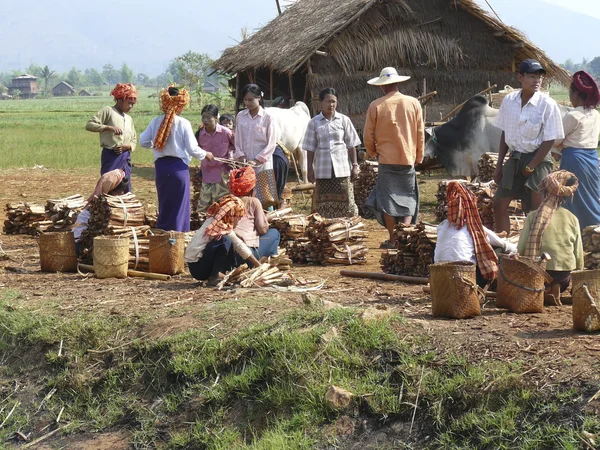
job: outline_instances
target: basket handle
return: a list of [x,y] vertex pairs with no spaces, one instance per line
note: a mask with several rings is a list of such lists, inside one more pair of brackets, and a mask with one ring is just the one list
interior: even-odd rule
[[500,266],[499,269],[499,273],[503,280],[512,285],[521,289],[523,289],[531,292],[540,293],[544,291],[545,290],[544,288],[540,289],[530,288],[532,287],[524,286],[520,285],[508,279],[507,279],[502,270],[502,266]]
[[485,301],[485,291],[476,284],[473,284],[473,283],[462,276],[454,275],[452,278],[466,285],[472,289],[472,290],[476,290],[477,292],[478,297],[480,297],[480,303],[481,303]]

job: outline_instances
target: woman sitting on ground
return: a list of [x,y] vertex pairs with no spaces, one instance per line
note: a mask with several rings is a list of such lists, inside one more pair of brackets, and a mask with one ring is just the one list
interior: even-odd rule
[[260,260],[264,260],[271,256],[277,255],[280,238],[280,233],[275,229],[269,229],[269,225],[268,220],[259,199],[254,196],[256,181],[256,176],[252,167],[248,166],[241,169],[230,171],[229,189],[231,193],[241,198],[247,211],[234,229],[236,233],[248,246],[256,258]]
[[539,258],[543,253],[547,253],[551,258],[547,263],[546,270],[553,279],[552,283],[546,285],[546,295],[554,297],[549,300],[559,304],[560,292],[564,292],[569,285],[571,277],[571,271],[584,269],[584,257],[579,222],[576,216],[561,206],[569,198],[573,196],[578,186],[578,179],[573,173],[561,170],[549,174],[542,181],[540,185],[540,193],[544,198],[539,208],[528,214],[518,244],[519,255],[531,258]]

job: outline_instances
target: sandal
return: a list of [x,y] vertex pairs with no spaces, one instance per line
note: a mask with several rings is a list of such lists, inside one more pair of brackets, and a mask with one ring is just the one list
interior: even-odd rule
[[381,249],[397,249],[396,243],[389,240],[385,240],[387,241],[382,242],[379,247]]

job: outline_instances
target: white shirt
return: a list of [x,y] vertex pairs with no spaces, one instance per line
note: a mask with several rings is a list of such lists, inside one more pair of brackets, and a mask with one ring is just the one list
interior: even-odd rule
[[254,168],[257,173],[266,170],[273,169],[273,160],[272,156],[276,148],[278,137],[274,119],[264,108],[260,107],[258,112],[253,118],[247,109],[239,112],[236,119],[235,138],[235,147],[234,158],[239,158],[244,156],[249,160],[257,160],[264,163]]
[[84,208],[77,217],[76,222],[72,230],[74,235],[75,241],[79,241],[84,230],[86,230],[88,226],[89,219],[91,215],[88,208]]
[[[180,158],[188,165],[190,164],[192,157],[201,160],[205,159],[206,151],[199,147],[190,122],[186,119],[176,115],[171,130],[164,147],[161,151],[153,149],[154,161],[162,157],[170,156]],[[145,148],[153,148],[153,142],[165,114],[152,118],[152,120],[148,126],[140,136],[140,145]]]
[[503,100],[496,121],[496,126],[504,131],[506,143],[511,151],[516,151],[522,153],[531,153],[538,149],[544,141],[555,140],[565,138],[560,110],[555,100],[540,92],[536,92],[524,107],[521,107],[521,90],[508,94]]
[[600,132],[600,113],[594,109],[586,109],[583,107],[577,107],[566,114],[563,118],[563,124],[565,136],[564,141],[558,141],[555,145],[562,148],[589,149],[597,149]]
[[[214,217],[209,217],[204,223],[200,229],[195,233],[185,251],[185,261],[188,263],[195,263],[201,258],[207,245],[211,240],[212,238],[206,235],[206,230],[210,224],[214,222]],[[233,245],[234,251],[244,260],[251,256],[252,252],[248,246],[236,235],[234,231],[231,231],[228,236],[230,237]]]

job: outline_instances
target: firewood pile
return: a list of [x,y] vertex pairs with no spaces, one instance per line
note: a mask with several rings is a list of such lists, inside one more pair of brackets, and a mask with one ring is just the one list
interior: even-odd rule
[[190,176],[190,180],[192,188],[191,201],[191,212],[194,213],[197,211],[198,202],[200,198],[202,185],[202,177],[201,166],[189,167],[189,168]]
[[596,225],[590,225],[582,230],[582,237],[583,249],[585,253],[584,260],[584,265],[586,269],[600,269],[600,226]]
[[72,229],[76,222],[78,216],[85,206],[86,201],[79,193],[71,196],[59,199],[53,199],[47,200],[45,207],[46,216],[52,221],[52,226],[46,231],[67,231]]
[[191,213],[190,218],[190,230],[193,231],[200,229],[206,220],[207,216],[207,212],[198,212],[196,211]]
[[[443,180],[439,182],[438,189],[436,196],[438,203],[435,214],[437,221],[441,222],[447,218],[447,202],[446,197],[448,184],[452,181],[457,181],[461,183],[475,195],[477,199],[477,206],[483,225],[489,229],[494,229],[494,219],[493,198],[497,188],[496,183],[492,181],[484,183],[476,182],[469,182],[465,180]],[[520,200],[513,200],[510,205],[509,214],[516,216],[523,215]]]
[[356,204],[357,204],[360,216],[364,218],[370,219],[374,218],[374,214],[370,210],[365,207],[365,203],[375,186],[378,172],[378,163],[373,161],[363,161],[360,165],[360,172],[357,179],[354,183],[354,195]]
[[312,261],[312,259],[309,248],[311,244],[309,240],[298,240],[296,241],[289,241],[286,245],[286,249],[288,257],[295,263],[302,264],[306,264]]
[[[487,152],[482,155],[478,162],[478,173],[477,177],[478,181],[483,183],[488,182],[493,180],[494,174],[498,161],[498,153]],[[504,163],[507,161],[508,157],[505,157]]]
[[[130,245],[130,268],[136,267],[137,270],[148,270],[149,241],[147,235],[151,227],[145,224],[146,220],[143,204],[131,193],[120,196],[114,196],[104,195],[93,200],[89,206],[90,216],[87,229],[82,232],[80,243],[83,254],[82,258],[84,262],[89,262],[92,258],[93,238],[97,236],[106,235],[118,236],[131,238]],[[136,242],[138,251],[136,256]]]
[[266,214],[271,228],[277,229],[280,233],[282,242],[305,240],[307,239],[306,232],[309,222],[309,218],[303,214],[294,213],[292,208],[284,208],[282,209],[273,211]]
[[279,255],[269,258],[269,260],[258,267],[250,269],[246,263],[242,265],[225,275],[225,276],[218,285],[218,290],[226,286],[255,287],[278,286],[291,286],[298,283],[288,272],[291,267],[292,261],[281,253]]
[[427,277],[429,274],[429,265],[433,263],[435,246],[437,239],[437,227],[422,222],[416,225],[410,225],[398,224],[395,229],[395,233],[398,241],[398,249],[385,252],[380,261],[384,273],[422,277]]
[[324,265],[333,264],[346,265],[365,264],[368,250],[366,243],[368,233],[361,218],[347,218],[325,219],[316,214],[309,216],[310,221],[307,233],[310,240],[308,247],[308,262],[320,263]]
[[4,222],[3,232],[6,234],[22,234],[37,235],[41,232],[47,231],[53,224],[52,220],[49,220],[44,206],[34,203],[24,202],[19,202],[18,204],[6,204],[6,214],[7,218]]

